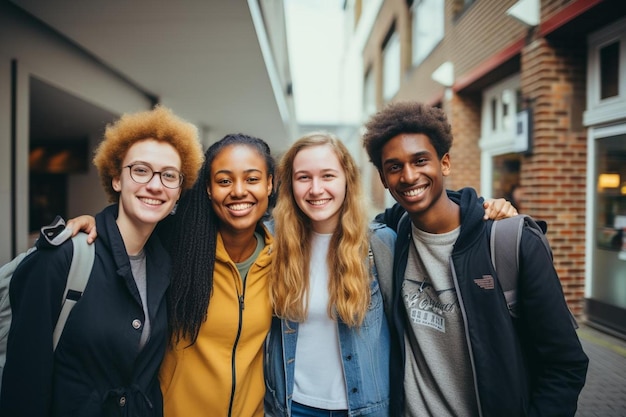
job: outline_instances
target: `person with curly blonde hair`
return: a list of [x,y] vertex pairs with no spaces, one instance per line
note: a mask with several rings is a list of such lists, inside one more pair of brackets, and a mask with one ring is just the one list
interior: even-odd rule
[[158,378],[158,372],[167,346],[168,330],[166,294],[170,281],[170,257],[153,231],[159,222],[170,215],[182,193],[193,185],[204,158],[195,127],[163,107],[124,116],[108,127],[93,159],[104,188],[112,204],[95,216],[98,232],[93,267],[85,290],[69,316],[57,347],[53,349],[53,330],[59,313],[72,256],[72,240],[55,248],[35,251],[20,263],[13,276],[10,291],[13,318],[8,341],[0,404],[0,414],[9,416],[46,416],[51,415],[106,416],[121,415],[142,417],[163,415],[163,401]]
[[93,161],[99,172],[101,182],[110,202],[117,202],[120,194],[113,186],[112,181],[120,176],[123,169],[122,161],[129,148],[139,141],[150,138],[158,142],[167,143],[174,147],[182,162],[180,169],[183,180],[180,190],[184,192],[193,186],[198,176],[198,172],[204,160],[202,148],[199,142],[197,128],[192,124],[185,121],[177,116],[168,108],[161,106],[156,106],[153,110],[124,115],[116,122],[107,126],[104,135],[104,139],[97,148]]
[[328,133],[311,133],[296,141],[284,155],[278,169],[279,193],[273,216],[275,223],[275,254],[270,277],[270,299],[276,315],[267,346],[266,375],[266,415],[283,416],[321,415],[345,416],[350,415],[387,416],[389,393],[389,333],[383,310],[381,293],[368,256],[370,233],[386,236],[390,251],[396,234],[382,227],[372,232],[368,227],[368,216],[358,167],[346,148],[339,139]]

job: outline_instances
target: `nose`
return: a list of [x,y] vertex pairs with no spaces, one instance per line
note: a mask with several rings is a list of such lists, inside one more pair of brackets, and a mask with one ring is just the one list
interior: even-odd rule
[[243,181],[235,181],[233,184],[232,192],[233,196],[237,197],[241,197],[246,195],[247,193],[246,183]]
[[322,194],[323,190],[323,185],[320,179],[318,178],[313,178],[311,182],[311,186],[310,193],[314,195]]
[[405,183],[411,184],[414,183],[418,175],[415,168],[410,164],[405,164],[402,169],[401,181]]
[[162,180],[161,179],[160,174],[159,172],[155,172],[150,180],[146,185],[147,189],[154,190],[159,190],[163,188]]

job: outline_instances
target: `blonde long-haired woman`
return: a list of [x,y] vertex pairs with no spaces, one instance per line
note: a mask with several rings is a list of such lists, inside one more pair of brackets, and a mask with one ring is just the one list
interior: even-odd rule
[[324,133],[312,133],[296,141],[282,158],[278,172],[279,194],[273,215],[275,222],[275,255],[270,276],[270,298],[276,314],[267,347],[266,376],[266,415],[317,416],[343,416],[354,415],[387,416],[389,391],[389,333],[383,310],[382,298],[372,261],[368,255],[370,233],[387,242],[386,248],[392,251],[395,233],[383,226],[370,231],[367,211],[358,168],[344,145],[334,136]]

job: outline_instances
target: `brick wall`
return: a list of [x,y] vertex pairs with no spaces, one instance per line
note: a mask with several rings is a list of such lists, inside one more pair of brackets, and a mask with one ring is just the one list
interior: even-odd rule
[[[482,88],[497,82],[517,69],[507,68],[507,74],[492,69],[480,85],[470,85],[455,93],[451,99],[443,98],[444,87],[431,80],[431,73],[444,61],[453,61],[457,80],[472,74],[496,55],[528,40],[521,53],[520,68],[522,95],[530,100],[533,111],[533,154],[522,158],[521,179],[526,194],[524,211],[549,222],[548,238],[554,251],[554,264],[561,280],[565,296],[572,311],[578,316],[583,313],[585,261],[585,226],[586,132],[582,125],[582,112],[585,107],[586,43],[579,41],[533,39],[527,28],[504,13],[516,0],[478,0],[459,16],[454,16],[454,1],[446,0],[446,35],[434,51],[418,67],[412,67],[410,61],[410,13],[404,0],[386,0],[382,7],[373,31],[363,52],[364,66],[376,70],[380,96],[382,46],[389,29],[395,25],[402,41],[402,66],[404,70],[397,99],[408,99],[434,103],[440,101],[452,125],[454,142],[451,152],[452,174],[446,181],[446,187],[453,189],[470,186],[480,190],[480,175],[481,153],[479,148]],[[541,18],[551,17],[573,0],[542,0]],[[381,198],[379,190],[373,193],[376,200]]]
[[574,314],[582,314],[584,298],[585,246],[585,194],[587,149],[586,144],[586,133],[581,122],[585,99],[586,47],[579,42],[553,41],[538,38],[523,49],[521,61],[521,86],[523,96],[529,98],[533,111],[533,154],[523,160],[521,178],[525,191],[525,206],[527,212],[538,218],[545,219],[549,224],[548,238],[554,251],[554,264],[561,280],[565,296]]
[[456,20],[450,15],[451,22],[450,32],[446,34],[452,44],[449,57],[455,63],[455,73],[461,75],[470,71],[478,65],[487,60],[496,52],[500,51],[524,36],[526,29],[524,25],[506,14],[506,10],[516,3],[516,0],[503,0],[493,1],[477,0],[469,9]]
[[452,172],[446,181],[446,187],[450,189],[458,189],[464,187],[471,187],[480,190],[480,171],[481,153],[478,143],[481,132],[481,99],[480,95],[465,95],[455,94],[450,101],[445,102],[443,107],[452,126],[453,144],[450,152]]

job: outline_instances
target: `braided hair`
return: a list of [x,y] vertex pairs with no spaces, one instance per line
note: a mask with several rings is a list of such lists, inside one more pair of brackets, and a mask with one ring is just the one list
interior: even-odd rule
[[[256,150],[265,158],[268,175],[274,176],[275,163],[268,145],[261,139],[243,134],[229,134],[209,147],[205,154],[205,161],[200,171],[198,179],[189,192],[185,193],[179,201],[176,214],[160,224],[157,232],[169,251],[172,259],[172,277],[167,297],[170,341],[174,345],[182,339],[189,339],[192,346],[197,339],[202,324],[206,319],[213,286],[213,276],[216,256],[217,236],[220,222],[213,209],[207,193],[207,188],[212,162],[223,149],[232,145],[246,145]],[[269,209],[273,206],[276,193],[272,192],[269,203]]]

